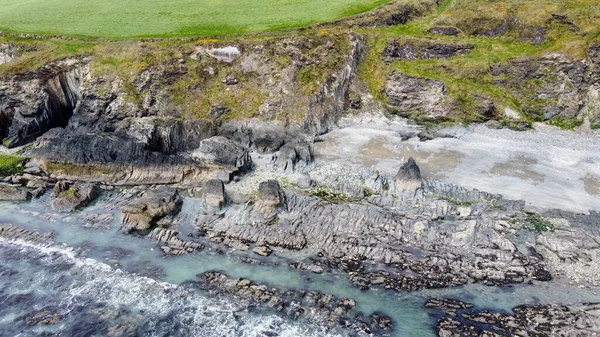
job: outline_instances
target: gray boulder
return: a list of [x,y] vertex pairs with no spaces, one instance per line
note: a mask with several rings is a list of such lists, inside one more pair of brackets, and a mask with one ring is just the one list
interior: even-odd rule
[[450,111],[444,104],[446,96],[446,87],[444,83],[436,80],[409,76],[396,71],[393,71],[388,77],[385,90],[385,93],[388,99],[388,109],[405,116],[422,115],[431,118],[437,118],[446,116]]
[[274,180],[269,180],[260,183],[257,197],[255,205],[255,209],[264,219],[271,219],[275,217],[280,208],[285,207],[286,201],[285,195],[278,182]]
[[199,147],[191,154],[194,158],[216,164],[220,166],[224,169],[224,172],[230,173],[244,172],[252,166],[252,160],[247,149],[240,144],[227,138],[220,136],[215,136],[201,141]]
[[395,177],[395,182],[397,191],[415,191],[419,189],[423,186],[420,170],[414,159],[411,157],[406,163],[402,165]]
[[202,200],[204,204],[205,211],[208,213],[213,213],[220,210],[225,206],[227,199],[223,181],[217,179],[213,179],[208,181],[205,185],[204,190],[202,196]]
[[128,229],[146,230],[155,225],[162,219],[169,215],[175,214],[179,212],[183,203],[181,196],[176,189],[164,188],[160,188],[152,190],[146,191],[142,197],[121,208],[121,223]]
[[19,188],[8,185],[0,185],[0,201],[28,201],[31,197],[30,193]]
[[86,205],[96,197],[98,193],[97,187],[95,184],[83,183],[76,183],[68,189],[63,189],[61,185],[60,191],[56,194],[56,198],[52,202],[52,209],[58,212],[71,212]]

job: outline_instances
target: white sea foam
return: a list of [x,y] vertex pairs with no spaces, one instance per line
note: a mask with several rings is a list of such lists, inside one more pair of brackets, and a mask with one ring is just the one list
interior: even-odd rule
[[[17,249],[26,261],[36,261],[36,265],[21,265],[23,277],[35,275],[30,284],[13,285],[21,289],[12,289],[15,293],[26,292],[32,289],[37,291],[58,292],[52,296],[60,296],[58,307],[65,308],[68,312],[81,305],[101,303],[116,311],[125,308],[140,317],[140,321],[147,322],[144,328],[148,336],[166,332],[170,325],[159,323],[165,320],[177,325],[179,330],[184,329],[186,336],[232,336],[253,337],[264,336],[267,331],[272,335],[285,337],[316,336],[334,336],[336,335],[315,324],[288,321],[274,314],[264,314],[245,311],[248,307],[243,303],[235,303],[226,299],[208,298],[197,293],[188,287],[180,286],[125,272],[98,261],[80,256],[77,250],[66,246],[43,246],[20,240],[11,240],[0,238],[0,246]],[[7,322],[0,321],[0,329]],[[62,269],[53,267],[68,266]]]

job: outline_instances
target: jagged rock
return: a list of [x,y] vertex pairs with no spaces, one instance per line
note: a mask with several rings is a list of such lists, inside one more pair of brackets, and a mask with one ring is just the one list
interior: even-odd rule
[[238,143],[221,136],[215,136],[201,141],[200,146],[192,154],[192,156],[198,159],[208,161],[222,166],[224,170],[222,175],[218,178],[225,178],[220,180],[230,181],[231,177],[231,174],[243,173],[251,167],[252,163],[248,150]]
[[449,109],[445,106],[444,101],[446,94],[446,86],[442,82],[430,79],[414,77],[403,74],[397,71],[393,71],[387,78],[385,93],[388,98],[388,109],[403,115],[419,114],[431,118],[437,118],[445,116],[449,113]]
[[0,237],[10,239],[17,239],[35,243],[43,245],[48,245],[52,243],[53,236],[52,232],[45,233],[41,233],[28,230],[16,226],[10,225],[0,226]]
[[121,208],[121,221],[124,226],[129,229],[145,230],[151,227],[166,216],[175,214],[180,211],[183,201],[177,190],[168,188],[159,188],[146,191],[140,198],[135,200]]
[[48,309],[37,311],[27,315],[26,318],[26,325],[31,326],[40,324],[47,325],[52,325],[57,323],[61,321],[67,314],[67,313],[60,310]]
[[303,173],[294,176],[290,178],[291,182],[301,189],[309,189],[316,186],[316,182],[312,180],[309,174],[307,173]]
[[443,317],[439,319],[436,329],[438,336],[442,337],[477,337],[481,336],[496,337],[508,335],[531,336],[591,336],[600,333],[599,312],[600,304],[592,303],[566,306],[560,305],[523,305],[515,307],[512,315],[501,312],[495,312],[472,310],[465,312],[464,308],[458,309],[463,313],[457,316],[453,311],[453,317]]
[[260,183],[255,203],[255,209],[263,218],[268,219],[275,217],[279,209],[286,207],[285,195],[277,181],[273,180],[269,180]]
[[6,185],[0,184],[0,200],[5,201],[26,201],[31,198],[31,194],[28,192],[21,189],[17,187]]
[[[200,281],[199,284],[201,288],[211,293],[232,295],[250,301],[255,304],[262,305],[272,308],[292,319],[318,320],[330,323],[340,323],[342,327],[352,329],[357,328],[360,323],[364,323],[363,328],[370,329],[370,323],[353,319],[349,316],[356,307],[356,302],[348,298],[338,300],[335,296],[315,291],[303,291],[297,292],[293,290],[278,289],[270,287],[264,284],[256,284],[251,280],[243,278],[231,279],[221,272],[210,271],[198,275]],[[380,325],[389,331],[391,327],[391,320],[382,315],[372,316],[372,323]]]
[[285,129],[282,125],[278,124],[270,123],[261,123],[253,126],[252,131],[252,139],[255,146],[258,151],[262,153],[269,152],[273,152],[279,150],[284,144],[287,138],[286,134]]
[[269,247],[265,246],[259,246],[252,249],[253,252],[261,256],[266,256],[264,257],[271,255],[271,254],[273,251]]
[[58,212],[71,212],[86,205],[97,196],[98,190],[96,184],[82,183],[76,183],[68,189],[60,191],[52,202],[52,208]]
[[213,179],[207,182],[204,187],[202,198],[205,208],[208,213],[213,213],[222,209],[225,205],[227,201],[227,197],[225,191],[223,180]]
[[288,173],[294,172],[297,164],[301,162],[305,165],[313,161],[314,157],[314,149],[312,144],[289,144],[289,143],[282,146],[280,150],[275,163],[278,168],[282,171]]
[[172,230],[164,228],[156,228],[147,236],[150,238],[160,243],[166,244],[167,245],[161,246],[161,250],[168,255],[186,255],[190,253],[204,249],[204,245],[194,242],[181,240],[178,236],[179,232]]
[[427,60],[432,59],[447,58],[457,56],[464,56],[468,54],[473,47],[473,45],[460,44],[451,44],[433,41],[412,39],[408,40],[389,40],[386,47],[381,54],[384,59],[389,64],[393,59],[408,60],[422,59]]
[[45,188],[37,188],[31,192],[34,199],[35,197],[36,199],[40,197],[46,192]]
[[414,159],[411,157],[407,162],[402,165],[395,177],[395,186],[398,191],[414,191],[420,189],[423,185],[420,170]]
[[68,190],[69,187],[67,183],[63,181],[58,181],[53,188],[53,190],[52,194],[54,197],[58,196],[61,192]]
[[436,26],[429,29],[428,32],[432,34],[455,36],[459,35],[461,32],[457,28],[451,27],[444,27]]
[[473,308],[473,304],[453,299],[437,298],[428,299],[424,306],[427,308],[439,309],[444,311],[448,315],[453,316],[457,316],[457,310],[462,309],[468,309]]

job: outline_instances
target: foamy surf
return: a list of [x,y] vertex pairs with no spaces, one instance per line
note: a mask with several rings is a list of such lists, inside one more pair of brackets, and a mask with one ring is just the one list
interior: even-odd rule
[[[54,245],[44,246],[20,240],[10,240],[2,238],[0,242],[0,305],[0,329],[2,336],[37,336],[48,334],[55,336],[237,336],[248,337],[271,336],[291,337],[302,336],[341,336],[314,323],[290,321],[277,315],[257,311],[244,303],[235,303],[226,299],[205,297],[189,287],[176,285],[125,272],[93,259],[87,258],[71,247]],[[58,322],[27,324],[39,312],[51,317],[60,317]]]

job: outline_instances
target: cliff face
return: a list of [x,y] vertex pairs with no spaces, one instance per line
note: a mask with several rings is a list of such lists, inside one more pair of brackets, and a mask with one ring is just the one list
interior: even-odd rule
[[[19,74],[0,80],[0,134],[6,146],[13,147],[37,140],[27,154],[46,163],[46,167],[58,177],[123,184],[192,182],[218,177],[228,181],[234,173],[247,169],[252,162],[246,156],[250,149],[276,151],[286,143],[296,144],[324,132],[342,116],[351,80],[355,74],[363,44],[357,35],[322,32],[317,35],[274,40],[233,43],[223,48],[210,41],[211,46],[186,44],[179,55],[161,54],[156,46],[139,45],[132,48],[142,54],[140,63],[128,62],[106,69],[100,56],[65,59],[48,64],[36,71]],[[202,150],[219,154],[209,159],[195,155],[207,139],[221,135],[225,137]]]

